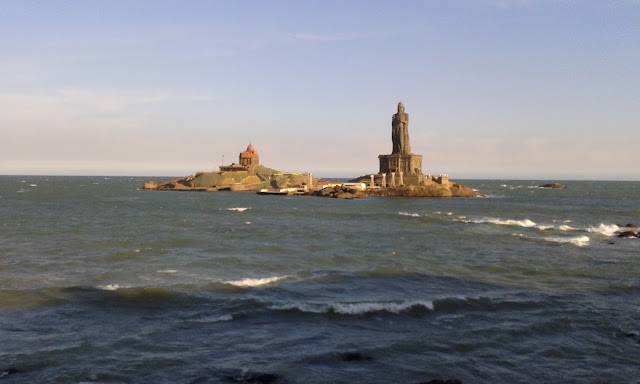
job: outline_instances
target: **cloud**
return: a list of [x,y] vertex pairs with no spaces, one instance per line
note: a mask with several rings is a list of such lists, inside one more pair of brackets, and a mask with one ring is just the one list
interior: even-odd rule
[[85,117],[98,114],[103,118],[108,116],[115,117],[124,114],[139,115],[141,107],[150,106],[160,106],[166,104],[211,102],[216,100],[216,96],[205,94],[195,94],[166,91],[114,89],[100,89],[65,87],[66,88],[17,93],[0,93],[0,123],[6,127],[8,123],[15,125],[24,125],[25,123],[37,121],[42,122],[42,130],[53,122],[59,121],[65,121],[69,122],[81,116]]

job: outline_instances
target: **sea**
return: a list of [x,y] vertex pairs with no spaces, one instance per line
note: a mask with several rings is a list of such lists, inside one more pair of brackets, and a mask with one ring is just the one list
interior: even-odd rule
[[429,382],[494,383],[640,383],[640,239],[615,236],[629,224],[640,225],[640,182],[588,181],[559,181],[567,189],[544,189],[537,186],[550,181],[458,180],[485,195],[478,198],[372,198],[348,200],[298,196],[268,196],[235,192],[166,192],[142,190],[143,182],[163,178],[119,177],[0,176],[0,383],[425,383]]

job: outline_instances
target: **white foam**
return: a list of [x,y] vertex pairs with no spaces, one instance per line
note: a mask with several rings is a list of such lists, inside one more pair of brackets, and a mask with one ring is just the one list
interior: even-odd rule
[[561,231],[575,231],[578,229],[573,227],[572,227],[568,225],[563,225],[565,224],[558,226],[558,229]]
[[106,290],[114,291],[120,288],[118,284],[109,284],[109,285],[102,287],[100,287],[101,289]]
[[489,223],[499,225],[515,226],[526,227],[536,227],[536,223],[528,219],[520,220],[507,219],[489,218],[474,220],[467,220],[461,219],[462,222],[469,223],[480,224]]
[[398,314],[416,307],[422,307],[430,310],[434,309],[432,301],[418,300],[394,302],[363,302],[341,303],[322,304],[306,303],[289,304],[280,306],[274,306],[270,309],[277,310],[298,310],[302,312],[315,313],[327,313],[331,312],[335,313],[351,315],[360,315],[378,312],[388,312]]
[[210,316],[199,319],[193,321],[203,323],[213,323],[218,322],[229,321],[233,320],[233,316],[229,314],[224,314],[226,315]]
[[398,214],[404,216],[419,217],[420,215],[416,213],[400,212],[398,212]]
[[157,270],[157,273],[168,274],[174,274],[178,272],[177,270],[173,269],[166,269],[162,270]]
[[599,226],[595,227],[592,226],[587,228],[587,232],[601,234],[607,236],[613,236],[616,232],[620,230],[620,226],[619,228],[618,225],[614,224],[609,225],[601,223]]
[[253,287],[267,285],[287,278],[289,276],[287,275],[283,276],[278,276],[266,278],[248,278],[240,280],[230,281],[224,281],[224,283],[240,287]]
[[545,230],[553,229],[554,227],[554,225],[537,225],[536,228],[544,231]]
[[247,221],[243,224],[247,225],[251,225],[251,222],[249,221]]
[[247,207],[231,207],[233,208],[228,208],[225,210],[232,211],[236,211],[243,212],[251,208]]
[[564,244],[570,244],[582,247],[583,246],[589,244],[590,239],[586,236],[579,236],[575,237],[546,237],[542,239],[548,242]]

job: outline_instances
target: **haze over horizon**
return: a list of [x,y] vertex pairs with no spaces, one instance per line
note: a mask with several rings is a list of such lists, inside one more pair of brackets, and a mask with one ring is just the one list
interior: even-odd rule
[[410,116],[409,132],[412,152],[423,155],[423,172],[432,174],[447,173],[454,179],[640,180],[638,127],[640,123],[640,1],[556,0],[341,1],[109,1],[8,1],[0,2],[0,174],[178,176],[217,169],[221,163],[237,162],[237,154],[253,143],[263,165],[284,171],[311,172],[318,176],[353,177],[378,171],[378,155],[391,153],[391,118],[401,100]]

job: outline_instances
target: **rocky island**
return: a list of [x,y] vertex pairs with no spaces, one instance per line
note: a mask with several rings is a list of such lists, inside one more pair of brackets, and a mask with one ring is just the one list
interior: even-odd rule
[[258,153],[251,143],[239,156],[239,164],[221,165],[219,171],[209,172],[202,172],[165,183],[149,182],[144,184],[143,189],[166,191],[217,191],[221,190],[240,191],[253,191],[264,194],[296,194],[348,199],[377,196],[428,197],[476,197],[482,195],[468,187],[450,181],[447,175],[426,175],[422,173],[422,156],[411,153],[408,128],[409,117],[400,101],[397,107],[397,112],[392,117],[392,153],[387,155],[379,155],[379,173],[361,176],[346,183],[336,182],[322,182],[310,174],[284,173],[260,165]]
[[239,154],[239,164],[221,165],[219,171],[209,172],[200,172],[175,180],[161,183],[155,182],[148,182],[143,185],[144,189],[167,191],[207,191],[211,192],[223,190],[238,191],[260,191],[264,189],[300,188],[309,190],[313,185],[317,185],[318,179],[309,174],[285,173],[263,166],[259,164],[259,155],[251,143],[246,150]]

